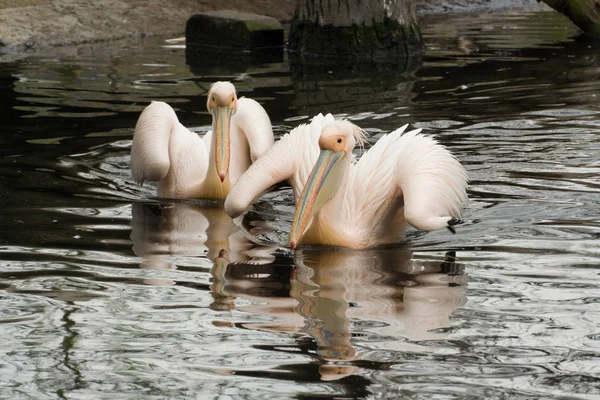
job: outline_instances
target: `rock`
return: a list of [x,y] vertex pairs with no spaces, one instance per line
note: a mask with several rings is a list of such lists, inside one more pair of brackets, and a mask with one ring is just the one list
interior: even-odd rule
[[233,49],[251,51],[257,49],[279,47],[283,46],[284,33],[281,24],[275,18],[260,15],[229,10],[205,12],[192,16],[186,23],[186,45],[206,47],[217,49],[229,50]]

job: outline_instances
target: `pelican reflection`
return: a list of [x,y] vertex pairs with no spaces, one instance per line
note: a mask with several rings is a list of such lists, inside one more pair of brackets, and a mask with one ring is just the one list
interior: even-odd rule
[[[293,259],[278,256],[272,264],[256,266],[241,263],[229,264],[219,286],[213,286],[224,296],[261,300],[252,305],[238,306],[238,310],[277,317],[275,321],[243,324],[243,328],[300,334],[299,339],[308,335],[315,342],[318,371],[321,380],[336,380],[356,373],[361,363],[360,359],[361,337],[375,337],[381,339],[364,345],[365,347],[401,350],[424,350],[419,341],[442,339],[446,334],[443,328],[451,327],[451,314],[466,302],[465,294],[467,279],[463,267],[455,262],[453,254],[425,259],[415,259],[409,248],[357,250],[322,248],[303,248],[295,253]],[[276,351],[286,351],[279,347]]]
[[[206,207],[187,203],[174,202],[156,204],[132,203],[132,231],[130,237],[133,242],[133,252],[142,259],[140,269],[176,269],[184,266],[201,267],[211,266],[211,274],[218,276],[224,273],[224,267],[233,262],[271,263],[274,259],[269,248],[259,248],[249,239],[249,235],[233,220],[226,214],[221,206]],[[159,285],[175,284],[169,279],[145,279],[147,283]]]
[[[467,276],[463,274],[463,268],[455,262],[453,253],[449,253],[441,260],[415,260],[410,249],[383,249],[360,251],[351,251],[343,249],[333,249],[326,252],[315,250],[303,250],[295,259],[296,271],[295,278],[292,282],[292,296],[298,300],[298,311],[307,321],[321,320],[320,324],[313,324],[311,336],[321,343],[321,354],[324,359],[333,360],[355,357],[355,351],[350,349],[350,321],[361,321],[361,333],[375,333],[381,336],[399,336],[413,342],[443,338],[445,334],[439,329],[449,327],[451,313],[466,302],[465,295]],[[385,348],[399,347],[400,341],[385,344]]]

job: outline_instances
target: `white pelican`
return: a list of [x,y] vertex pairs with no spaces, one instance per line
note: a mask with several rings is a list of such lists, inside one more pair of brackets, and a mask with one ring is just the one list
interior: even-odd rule
[[232,185],[249,166],[273,144],[273,134],[270,120],[264,108],[254,100],[242,97],[238,99],[234,85],[229,82],[215,82],[208,93],[207,108],[212,116],[212,129],[202,139],[181,124],[172,108],[164,102],[152,102],[141,114],[136,125],[131,152],[131,169],[134,180],[141,185],[146,181],[158,181],[157,193],[159,197],[172,198],[196,198],[225,199]]
[[240,177],[225,201],[225,211],[232,217],[240,215],[262,192],[275,183],[287,179],[293,187],[296,203],[296,209],[288,242],[293,250],[300,244],[320,244],[362,249],[402,241],[405,235],[405,221],[420,230],[435,230],[445,227],[454,232],[453,225],[460,223],[462,208],[468,201],[466,191],[468,181],[467,172],[448,150],[431,138],[420,134],[420,129],[405,132],[406,125],[383,137],[355,163],[351,163],[353,147],[364,144],[364,132],[349,121],[334,120],[330,113],[324,117],[320,113],[310,124],[300,125],[276,143]]

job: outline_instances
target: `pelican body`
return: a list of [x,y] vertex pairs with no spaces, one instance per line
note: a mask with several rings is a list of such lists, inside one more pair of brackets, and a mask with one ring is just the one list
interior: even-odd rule
[[287,179],[293,187],[296,207],[288,242],[293,250],[300,244],[317,244],[363,249],[404,240],[406,222],[420,230],[435,230],[445,227],[454,232],[453,224],[459,223],[463,207],[468,201],[466,191],[468,183],[467,172],[452,154],[435,140],[421,134],[419,129],[406,132],[406,125],[379,139],[356,163],[353,159],[353,150],[357,144],[363,146],[365,134],[359,127],[348,121],[334,120],[333,116],[318,114],[308,125],[301,125],[284,136],[247,170],[233,187],[225,202],[225,210],[231,216],[240,215],[262,192],[275,183]]
[[254,100],[242,97],[238,99],[234,85],[228,82],[215,82],[208,93],[207,108],[212,117],[212,129],[202,138],[182,125],[179,121],[174,110],[166,103],[156,101],[147,106],[141,114],[136,124],[131,151],[131,169],[134,180],[141,185],[146,181],[158,181],[157,191],[158,197],[183,199],[190,198],[225,199],[231,187],[248,167],[273,144],[273,134],[270,120],[264,108]]

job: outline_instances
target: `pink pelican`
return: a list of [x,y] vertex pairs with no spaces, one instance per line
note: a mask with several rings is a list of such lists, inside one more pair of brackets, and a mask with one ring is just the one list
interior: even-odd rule
[[212,129],[201,138],[183,126],[179,121],[173,109],[165,102],[153,102],[145,108],[137,121],[131,151],[131,169],[134,180],[139,184],[149,181],[158,181],[157,193],[160,197],[181,199],[190,198],[225,199],[231,187],[249,166],[273,144],[273,134],[270,120],[264,108],[254,100],[242,97],[238,99],[234,85],[229,82],[215,82],[208,93],[207,108],[212,117]]
[[467,172],[452,154],[435,140],[420,133],[420,129],[405,132],[406,125],[380,138],[357,162],[353,162],[353,148],[364,145],[365,133],[350,121],[335,120],[331,114],[324,116],[320,114],[309,124],[301,125],[285,135],[242,175],[233,187],[225,202],[225,210],[232,218],[240,215],[261,193],[274,184],[287,179],[293,187],[296,206],[289,239],[292,250],[300,244],[318,244],[363,249],[401,241],[405,238],[405,222],[421,230],[435,230],[446,227],[454,233],[454,225],[461,222],[462,209],[468,201],[466,191],[468,184]]

